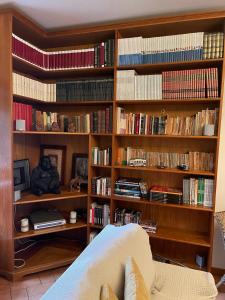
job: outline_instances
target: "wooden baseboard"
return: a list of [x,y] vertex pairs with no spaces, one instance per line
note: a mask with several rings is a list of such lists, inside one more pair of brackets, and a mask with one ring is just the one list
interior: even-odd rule
[[225,274],[225,269],[218,268],[213,267],[211,268],[211,272],[214,276],[215,275],[221,276]]

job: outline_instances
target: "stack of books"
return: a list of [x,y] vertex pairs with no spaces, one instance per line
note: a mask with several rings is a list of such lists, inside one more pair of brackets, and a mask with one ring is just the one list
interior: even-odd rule
[[93,195],[111,196],[111,178],[109,177],[104,177],[98,176],[100,177],[92,177],[91,182],[91,191]]
[[141,179],[137,178],[119,178],[115,183],[115,187],[114,191],[115,195],[126,197],[134,198],[135,199],[139,199],[141,198],[141,194],[140,185]]
[[95,112],[91,112],[90,115],[90,124],[91,132],[94,133],[112,133],[112,117],[113,111],[112,106],[110,106],[103,110],[99,110]]
[[181,204],[182,202],[182,190],[165,186],[155,185],[156,186],[152,186],[150,189],[149,197],[150,201],[157,201],[165,203]]
[[86,80],[61,81],[56,83],[56,97],[57,101],[64,101],[68,102],[73,101],[113,101],[113,97],[114,79],[84,79]]
[[92,147],[92,164],[95,165],[102,165],[107,166],[111,165],[112,155],[112,148],[110,147],[106,149],[101,150],[99,147]]
[[197,205],[202,205],[208,207],[212,207],[213,205],[213,198],[214,184],[214,180],[209,178],[204,178],[200,177],[198,178],[184,178],[183,181],[183,202],[184,204]]
[[143,221],[143,219],[140,224],[141,227],[148,233],[154,233],[152,234],[156,233],[157,229],[157,223],[151,220],[147,220]]
[[12,49],[13,55],[18,57],[39,67],[44,70],[55,70],[70,69],[83,68],[100,67],[113,66],[114,62],[114,40],[112,39],[97,44],[92,47],[81,49],[71,50],[53,51],[49,52],[42,50],[28,42],[17,36],[14,33],[12,36]]
[[114,217],[114,221],[115,225],[121,225],[119,226],[125,225],[131,223],[135,223],[139,224],[141,219],[141,212],[139,211],[132,211],[132,210],[116,208],[115,210]]
[[13,94],[21,96],[27,97],[38,100],[51,102],[55,102],[57,97],[56,92],[56,84],[54,83],[44,83],[24,76],[13,72]]
[[151,64],[168,62],[187,61],[198,60],[212,58],[219,58],[223,57],[223,45],[224,33],[222,32],[207,33],[201,32],[194,32],[196,33],[191,33],[156,37],[144,38],[140,36],[129,38],[119,39],[118,46],[118,57],[119,65],[146,64]]
[[145,149],[128,147],[127,148],[119,147],[117,151],[117,165],[129,165],[130,160],[135,159],[146,159],[146,167],[156,167],[162,165],[167,168],[177,168],[177,166],[184,164],[188,166],[190,170],[214,171],[214,153],[198,152],[177,153],[173,152],[156,152],[146,151]]
[[91,204],[90,213],[90,221],[89,219],[90,224],[94,225],[98,225],[105,226],[108,224],[110,224],[110,208],[108,204],[100,205],[95,202]]
[[126,112],[124,108],[120,107],[117,107],[117,134],[127,134],[150,135],[185,135],[189,136],[193,135],[197,136],[199,135],[203,135],[203,130],[205,125],[211,124],[215,126],[215,133],[217,128],[218,122],[218,108],[211,110],[207,109],[200,112],[192,116],[170,116],[164,115],[158,116],[145,113],[132,113]]

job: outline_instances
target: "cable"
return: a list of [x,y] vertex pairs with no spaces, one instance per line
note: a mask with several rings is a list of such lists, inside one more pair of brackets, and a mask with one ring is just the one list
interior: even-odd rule
[[15,254],[17,254],[21,252],[25,251],[31,247],[38,243],[38,241],[34,241],[34,242],[26,247],[21,249],[17,251],[15,251]]
[[16,258],[14,259],[15,263],[17,260],[18,262],[21,261],[22,263],[22,264],[18,266],[15,264],[14,265],[15,268],[18,269],[24,267],[26,264],[25,260],[20,258]]

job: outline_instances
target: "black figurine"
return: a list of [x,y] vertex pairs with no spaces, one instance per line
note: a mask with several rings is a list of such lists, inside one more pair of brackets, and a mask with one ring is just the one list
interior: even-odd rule
[[51,193],[57,194],[60,193],[59,173],[58,172],[57,168],[51,164],[51,161],[49,156],[42,156],[40,159],[39,165],[35,168],[33,170],[31,176],[31,191],[36,195],[41,196],[42,194]]

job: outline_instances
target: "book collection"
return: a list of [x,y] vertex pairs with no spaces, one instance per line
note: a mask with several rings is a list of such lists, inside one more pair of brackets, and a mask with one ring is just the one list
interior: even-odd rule
[[132,113],[126,112],[124,108],[120,107],[117,107],[117,134],[126,134],[149,135],[173,135],[196,136],[202,136],[204,132],[205,125],[214,125],[215,130],[214,133],[216,133],[218,122],[218,114],[219,112],[217,108],[212,110],[207,109],[197,113],[192,116],[173,116],[165,115],[157,116],[144,113]]
[[135,70],[121,70],[117,71],[117,100],[160,100],[164,99],[173,100],[190,99],[195,98],[199,99],[204,98],[215,98],[219,97],[218,86],[218,68],[207,68],[205,69],[199,69],[168,71],[163,71],[162,74],[148,75],[137,75]]
[[89,219],[90,224],[94,225],[98,225],[105,226],[108,224],[110,224],[110,208],[108,204],[101,205],[96,203],[97,202],[93,202],[91,205],[90,212],[90,221]]
[[155,185],[153,186],[151,186],[149,192],[149,200],[152,201],[156,201],[164,203],[181,204],[182,204],[183,200],[182,197],[183,195],[182,190],[165,186]]
[[114,223],[119,226],[125,225],[131,223],[135,223],[139,224],[141,220],[141,212],[139,211],[132,211],[132,210],[116,208],[115,210],[114,217]]
[[98,176],[100,177],[92,177],[91,182],[91,191],[93,195],[111,196],[111,178],[109,177],[104,177]]
[[112,157],[112,148],[110,147],[106,149],[102,149],[102,150],[98,147],[92,147],[92,164],[95,165],[102,165],[107,166],[111,165]]
[[144,196],[142,192],[141,192],[141,187],[143,187],[142,191],[145,187],[146,196],[147,196],[147,189],[144,184],[142,180],[138,178],[118,178],[115,182],[114,194],[118,196],[128,197],[132,198],[139,199]]
[[104,67],[113,66],[114,62],[114,40],[110,39],[104,42],[99,43],[88,48],[72,50],[71,49],[59,51],[54,51],[48,52],[40,49],[28,42],[17,36],[14,33],[12,36],[12,51],[14,55],[37,66],[46,71],[51,70],[73,69],[82,68]]
[[222,32],[207,33],[201,32],[196,32],[194,33],[190,33],[155,37],[143,38],[142,36],[119,39],[118,46],[119,65],[146,64],[152,64],[169,62],[186,61],[198,60],[212,58],[223,58],[223,45],[224,33]]
[[112,133],[112,117],[113,111],[112,106],[111,106],[104,109],[93,112],[90,113],[90,124],[91,132],[94,133],[108,133],[108,134]]
[[38,100],[50,102],[55,102],[57,97],[56,92],[56,84],[54,83],[47,83],[41,82],[13,72],[13,94],[21,96],[27,97]]
[[84,80],[62,81],[56,83],[56,101],[68,101],[66,102],[73,101],[93,101],[97,100],[108,101],[106,100],[112,101],[113,99],[114,79],[86,79]]
[[54,83],[46,83],[38,81],[16,73],[13,73],[13,93],[20,96],[23,96],[38,100],[49,102],[63,101],[67,102],[74,101],[108,101],[106,100],[112,101],[113,97],[114,79],[89,79],[81,80],[65,81],[61,81]]
[[200,177],[198,178],[184,178],[183,181],[183,202],[184,204],[195,205],[202,205],[208,207],[212,207],[213,205],[213,200],[214,184],[214,180],[209,178],[204,178]]
[[117,151],[117,165],[130,165],[130,160],[135,159],[146,159],[146,167],[157,167],[162,166],[165,168],[175,168],[183,164],[187,166],[189,170],[193,170],[212,171],[214,170],[214,153],[198,152],[197,151],[193,152],[182,153],[170,152],[157,152],[147,151],[141,148],[137,148],[127,147],[128,148],[119,147]]

